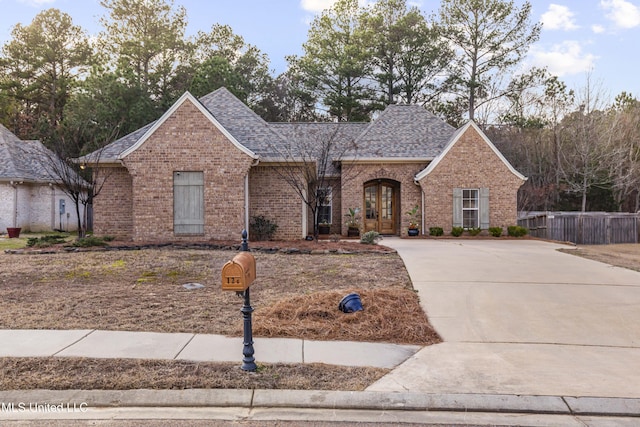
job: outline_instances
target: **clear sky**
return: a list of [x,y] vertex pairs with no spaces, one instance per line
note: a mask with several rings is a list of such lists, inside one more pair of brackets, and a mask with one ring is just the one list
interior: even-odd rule
[[[534,20],[544,23],[541,38],[532,48],[527,58],[527,64],[547,67],[553,74],[557,75],[572,88],[578,89],[585,86],[587,73],[591,72],[591,79],[612,97],[625,90],[640,99],[640,0],[531,0]],[[336,0],[175,0],[174,4],[186,7],[189,25],[186,33],[191,36],[199,30],[208,32],[215,23],[231,25],[233,31],[268,55],[276,74],[286,70],[285,55],[302,54],[302,45],[306,39],[309,25],[315,15]],[[0,0],[0,44],[4,44],[10,37],[11,30],[16,23],[27,25],[39,11],[54,7],[68,13],[76,24],[92,35],[101,30],[98,18],[106,13],[96,0]],[[440,0],[409,0],[410,4],[416,4],[427,16],[438,9]],[[515,0],[516,5],[522,5],[522,0]]]

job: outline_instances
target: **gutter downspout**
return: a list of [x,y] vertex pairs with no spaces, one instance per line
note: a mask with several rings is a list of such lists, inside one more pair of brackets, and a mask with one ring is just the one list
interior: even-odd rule
[[424,190],[423,192],[421,187],[421,232],[424,236],[425,232],[425,222],[426,224],[425,217],[425,199]]
[[247,170],[247,173],[244,178],[245,205],[245,216],[244,220],[245,224],[244,229],[246,230],[247,234],[247,236],[248,240],[250,236],[249,233],[249,202],[250,204],[249,195],[249,173]]
[[251,164],[244,178],[245,205],[245,216],[244,220],[245,224],[245,229],[247,232],[247,239],[251,238],[250,237],[250,229],[249,210],[250,204],[249,181],[249,175],[251,168],[257,166],[261,160],[257,157]]
[[52,183],[48,184],[51,190],[51,230],[55,230],[55,218],[56,214],[55,197],[55,188]]
[[12,186],[14,190],[13,201],[13,223],[12,227],[15,228],[17,227],[18,205],[18,183],[14,182],[15,181],[10,181],[11,188]]
[[420,184],[419,181],[414,179],[414,184],[418,186],[419,186],[421,195],[421,219],[420,232],[423,236],[425,233],[425,196]]

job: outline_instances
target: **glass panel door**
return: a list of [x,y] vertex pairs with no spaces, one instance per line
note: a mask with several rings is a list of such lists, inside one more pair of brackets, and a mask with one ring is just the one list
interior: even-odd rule
[[373,230],[383,234],[395,234],[396,230],[395,224],[396,220],[396,203],[395,199],[396,195],[395,187],[392,183],[386,182],[374,182],[365,185],[364,192],[365,216],[365,232]]
[[365,187],[364,192],[365,216],[364,221],[365,231],[369,231],[371,230],[378,231],[378,221],[377,202],[378,184],[373,184]]
[[385,234],[392,234],[395,232],[394,221],[394,210],[395,206],[394,197],[394,190],[392,185],[386,183],[380,184],[380,203],[381,207],[380,224],[380,233]]

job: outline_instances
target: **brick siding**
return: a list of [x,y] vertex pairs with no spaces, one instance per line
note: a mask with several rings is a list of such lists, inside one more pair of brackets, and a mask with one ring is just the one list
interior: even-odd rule
[[[398,234],[402,233],[406,235],[406,230],[408,226],[408,217],[403,214],[417,204],[421,204],[420,187],[414,183],[414,176],[426,167],[426,163],[358,163],[343,166],[342,199],[342,217],[347,214],[349,208],[360,208],[361,225],[363,225],[364,205],[364,187],[365,183],[379,179],[393,181],[399,185],[399,204],[396,208],[396,226]],[[342,233],[347,234],[347,227],[345,223],[342,227]]]
[[296,191],[273,169],[279,166],[267,166],[259,165],[252,168],[249,175],[250,199],[250,218],[261,215],[278,225],[274,239],[290,240],[302,238],[302,200]]
[[98,187],[102,186],[98,196],[93,199],[93,215],[94,233],[98,235],[107,235],[116,237],[120,239],[131,239],[133,235],[132,180],[128,171],[123,167],[105,167],[97,169],[94,179],[97,181]]
[[425,228],[434,227],[442,227],[446,233],[450,233],[453,225],[453,188],[489,188],[489,219],[491,227],[501,227],[506,231],[507,226],[516,224],[517,218],[517,190],[524,182],[511,172],[478,133],[470,126],[430,174],[423,178],[420,183],[425,195]]
[[[190,102],[183,102],[138,149],[126,156],[123,162],[130,175],[132,192],[130,209],[132,210],[131,237],[134,241],[196,240],[211,239],[239,239],[240,233],[245,226],[245,178],[254,160],[239,149],[210,121]],[[204,234],[191,236],[175,235],[173,231],[173,171],[202,171],[204,175]],[[98,197],[96,211],[103,211],[95,220],[95,226],[108,234],[117,234],[116,230],[108,229],[119,222],[126,223],[128,218],[116,219],[107,217],[116,216],[111,205],[106,208],[111,212],[105,214],[103,205],[99,204],[102,197]],[[104,200],[120,200],[117,198],[109,198],[106,192]],[[109,187],[119,184],[113,181]]]

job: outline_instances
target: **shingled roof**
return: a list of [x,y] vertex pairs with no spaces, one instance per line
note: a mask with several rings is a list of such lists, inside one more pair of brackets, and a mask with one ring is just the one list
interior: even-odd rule
[[419,105],[389,105],[376,120],[371,123],[368,127],[356,140],[358,151],[357,156],[364,159],[371,158],[407,158],[433,159],[442,151],[453,134],[455,129]]
[[4,126],[0,124],[0,165],[0,181],[41,182],[39,183],[56,182],[55,175],[50,163],[56,156],[39,141],[31,140],[27,141],[21,140]]
[[[389,105],[379,117],[371,123],[268,123],[224,87],[216,90],[202,97],[198,100],[236,141],[263,159],[276,159],[286,157],[295,157],[296,144],[309,145],[319,138],[335,137],[338,145],[352,144],[351,148],[345,151],[337,150],[341,153],[340,157],[352,159],[433,159],[440,154],[453,134],[455,129],[422,107],[415,105]],[[108,145],[103,149],[90,154],[81,159],[85,161],[114,162],[119,160],[121,154],[132,147],[153,128],[153,122]]]
[[257,114],[225,88],[223,87],[199,99],[201,103],[205,106],[224,128],[241,144],[260,156],[271,157],[277,154],[275,148],[287,143],[283,137]]

